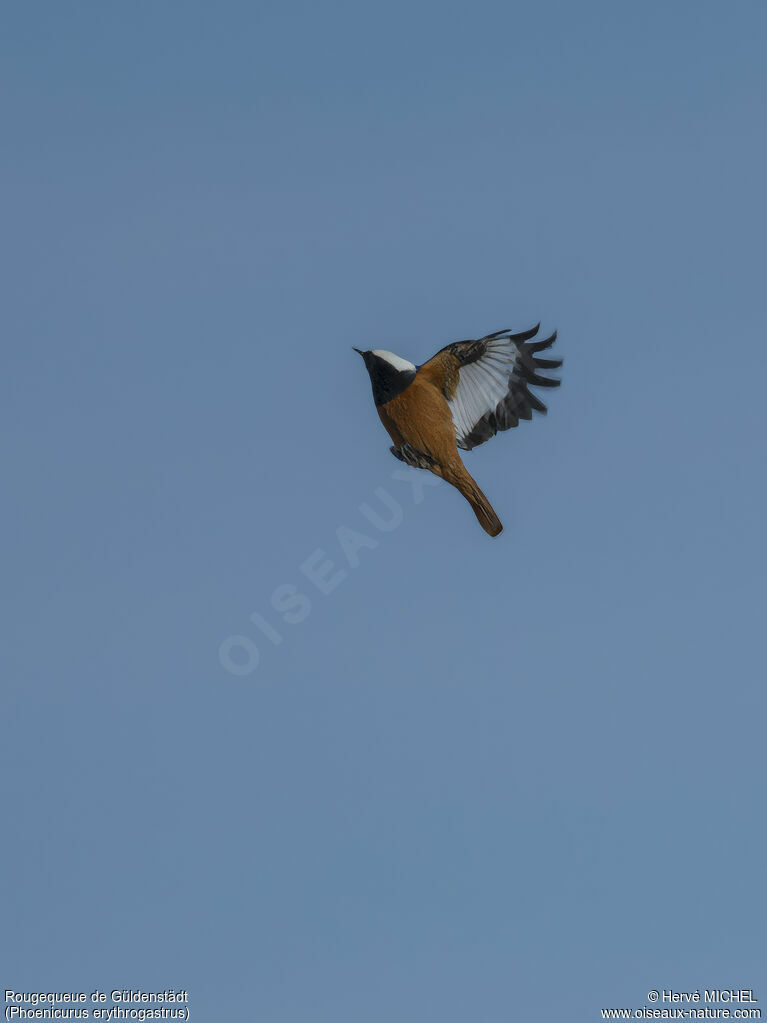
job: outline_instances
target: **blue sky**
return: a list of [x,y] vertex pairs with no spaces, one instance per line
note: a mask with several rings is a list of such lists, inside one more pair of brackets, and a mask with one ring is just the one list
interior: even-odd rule
[[[193,1020],[300,1021],[597,1020],[600,1008],[645,1005],[649,989],[745,986],[765,996],[764,465],[765,10],[763,5],[556,3],[6,4],[0,16],[3,216],[2,462],[3,466],[3,889],[2,985],[21,991],[188,987]],[[418,363],[449,341],[536,322],[560,330],[563,388],[547,395],[551,412],[467,454],[467,464],[507,527],[492,541],[454,490],[399,480],[355,346],[389,348]],[[221,667],[219,645],[233,635],[250,640],[254,671],[236,675]],[[328,561],[344,576],[324,595],[300,567]],[[362,503],[399,523],[387,532],[370,523]],[[273,604],[296,592],[292,624]]]

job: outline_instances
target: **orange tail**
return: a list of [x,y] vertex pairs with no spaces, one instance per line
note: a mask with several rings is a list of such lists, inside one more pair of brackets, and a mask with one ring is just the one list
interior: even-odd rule
[[448,480],[460,491],[470,504],[482,528],[491,536],[495,537],[502,532],[503,526],[489,501],[465,468],[463,472]]

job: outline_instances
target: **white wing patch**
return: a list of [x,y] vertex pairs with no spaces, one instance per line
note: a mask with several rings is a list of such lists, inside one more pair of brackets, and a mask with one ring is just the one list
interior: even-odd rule
[[514,372],[518,349],[507,337],[488,342],[486,354],[474,362],[461,368],[456,393],[449,404],[459,442],[466,439],[478,421],[488,413],[493,412],[509,391],[510,378]]
[[[558,369],[562,360],[539,359],[537,353],[551,346],[556,338],[556,332],[548,338],[529,344],[525,343],[537,333],[537,328],[516,335],[505,331],[474,342],[457,343],[447,347],[460,359],[465,358],[466,362],[460,367],[456,394],[448,400],[459,448],[470,449],[482,443],[498,432],[517,425],[520,419],[531,419],[533,410],[545,412],[547,407],[528,389],[529,385],[553,387],[559,386],[560,380],[539,376],[538,369]],[[485,350],[478,357],[471,350],[482,344]]]

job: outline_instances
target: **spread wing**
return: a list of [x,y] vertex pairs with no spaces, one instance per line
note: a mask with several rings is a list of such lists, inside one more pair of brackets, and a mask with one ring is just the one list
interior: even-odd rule
[[451,411],[459,447],[468,450],[485,442],[498,432],[517,426],[520,419],[531,420],[533,410],[546,413],[546,406],[529,389],[530,385],[541,387],[558,387],[561,380],[540,375],[539,371],[559,368],[563,361],[537,357],[538,353],[551,347],[556,339],[556,331],[548,338],[531,342],[539,330],[539,324],[533,329],[516,334],[503,330],[480,339],[457,342],[446,346],[424,368],[434,364],[445,370],[443,389]]

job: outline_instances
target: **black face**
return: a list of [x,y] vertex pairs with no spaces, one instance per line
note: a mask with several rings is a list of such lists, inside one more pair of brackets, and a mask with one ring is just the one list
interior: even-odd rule
[[377,355],[372,351],[361,351],[355,348],[362,356],[370,376],[374,399],[376,406],[384,405],[403,391],[412,381],[415,375],[415,369],[399,369],[383,358]]

